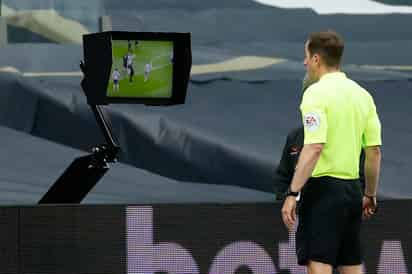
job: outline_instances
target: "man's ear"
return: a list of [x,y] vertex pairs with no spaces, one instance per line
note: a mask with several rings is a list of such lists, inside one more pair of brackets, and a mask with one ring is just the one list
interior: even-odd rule
[[319,65],[321,61],[320,55],[316,53],[313,55],[313,56],[315,63]]

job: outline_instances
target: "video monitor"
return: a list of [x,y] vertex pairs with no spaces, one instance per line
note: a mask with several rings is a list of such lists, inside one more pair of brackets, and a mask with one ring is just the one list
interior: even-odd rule
[[191,58],[190,33],[154,33],[132,32],[103,32],[92,34],[84,35],[84,44],[85,82],[82,86],[85,91],[89,104],[98,105],[116,103],[140,103],[154,105],[184,104],[188,81],[190,76]]

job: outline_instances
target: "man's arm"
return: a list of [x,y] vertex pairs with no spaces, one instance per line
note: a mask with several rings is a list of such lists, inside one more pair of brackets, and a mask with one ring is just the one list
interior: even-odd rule
[[307,181],[311,176],[316,164],[319,159],[324,146],[324,144],[305,144],[301,152],[295,172],[292,180],[291,187],[292,192],[300,192],[303,187]]
[[370,107],[370,111],[366,121],[366,126],[362,138],[363,145],[365,153],[365,161],[364,172],[366,183],[365,192],[363,200],[363,214],[365,217],[369,217],[376,213],[377,207],[377,203],[376,196],[380,170],[381,154],[380,147],[382,143],[381,136],[381,125],[372,96],[370,96],[369,99]]
[[[311,85],[304,93],[300,107],[302,115],[302,119],[304,128],[304,146],[301,152],[295,172],[290,187],[292,192],[299,192],[311,176],[319,159],[325,143],[327,143],[327,134],[328,124],[326,112],[326,101],[321,100],[323,91]],[[285,200],[281,211],[283,221],[290,230],[296,222],[296,197],[292,196],[288,196]]]
[[[299,192],[303,187],[311,175],[319,159],[324,146],[324,144],[305,144],[301,152],[295,172],[294,176],[292,180],[291,189],[294,192]],[[292,229],[296,221],[296,197],[292,196],[285,197],[286,198],[281,211],[283,221],[288,228]]]
[[295,169],[300,152],[303,145],[303,128],[299,127],[292,130],[288,135],[286,139],[286,142],[283,148],[282,153],[281,159],[276,170],[274,188],[276,195],[276,200],[284,199],[284,195],[290,184],[292,180]]
[[365,195],[370,196],[376,196],[380,170],[381,158],[381,153],[380,146],[372,146],[364,148],[365,154],[365,159],[364,170],[365,178],[366,182]]
[[289,152],[288,150],[290,145],[288,137],[286,143],[283,148],[281,159],[276,170],[275,179],[275,183],[274,187],[276,194],[276,199],[280,199],[281,198],[288,187],[291,181],[293,174],[294,170],[294,166],[292,166],[290,159]]

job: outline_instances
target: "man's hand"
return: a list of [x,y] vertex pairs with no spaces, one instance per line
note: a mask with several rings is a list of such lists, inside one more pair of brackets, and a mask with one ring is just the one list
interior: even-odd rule
[[292,230],[294,225],[296,221],[296,197],[292,196],[287,196],[284,202],[281,212],[283,221],[286,227],[290,230]]
[[377,202],[376,197],[370,197],[364,196],[363,199],[363,217],[368,218],[369,218],[377,212]]

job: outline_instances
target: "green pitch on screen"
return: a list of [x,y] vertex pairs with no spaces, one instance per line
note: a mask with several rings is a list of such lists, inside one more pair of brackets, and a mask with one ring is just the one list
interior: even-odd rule
[[[173,42],[169,41],[140,41],[130,40],[130,42],[126,40],[112,40],[112,52],[113,62],[111,70],[110,78],[107,90],[107,96],[112,97],[124,97],[131,98],[135,97],[142,98],[170,98],[172,95],[173,69],[172,58],[173,60]],[[132,60],[131,65],[125,65],[124,56],[130,54]],[[118,85],[114,85],[114,78],[113,74],[116,68],[118,72],[115,73],[119,79]]]

